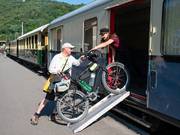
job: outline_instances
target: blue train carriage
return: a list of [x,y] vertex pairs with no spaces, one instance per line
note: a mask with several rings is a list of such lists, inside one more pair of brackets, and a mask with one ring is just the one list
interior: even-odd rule
[[47,69],[46,64],[47,59],[46,54],[47,54],[48,38],[48,24],[46,24],[23,35],[17,38],[18,42],[18,58],[24,61],[29,63],[33,66],[37,67],[43,70],[45,70]]
[[[180,84],[179,86],[180,74],[179,70],[180,68],[179,58],[180,52],[180,33],[180,22],[179,18],[180,5],[180,1],[176,0],[98,0],[52,21],[48,27],[49,41],[48,65],[55,53],[59,52],[61,45],[65,42],[69,42],[76,46],[74,52],[77,56],[81,52],[87,51],[100,42],[99,30],[104,27],[108,27],[112,33],[116,33],[120,37],[121,47],[115,51],[117,51],[116,61],[123,62],[129,71],[130,81],[127,90],[132,92],[131,93],[130,97],[124,100],[125,101],[113,109],[124,115],[147,127],[153,127],[157,121],[162,120],[174,125],[180,127]],[[107,56],[108,49],[104,49],[104,54]],[[105,62],[112,58],[109,55]],[[153,125],[149,123],[155,121]]]
[[152,1],[150,30],[149,49],[150,58],[149,63],[149,70],[148,74],[149,80],[148,79],[149,88],[147,91],[147,108],[158,112],[162,114],[168,119],[165,120],[170,120],[169,122],[179,127],[180,127],[180,82],[179,84],[180,76],[180,70],[179,72],[180,66],[180,1],[176,0],[160,0],[158,1]]

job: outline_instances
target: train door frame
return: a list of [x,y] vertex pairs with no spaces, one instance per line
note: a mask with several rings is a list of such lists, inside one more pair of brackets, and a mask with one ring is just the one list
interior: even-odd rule
[[[146,95],[148,75],[149,67],[148,69],[149,57],[149,35],[150,9],[150,0],[137,0],[139,1],[134,0],[134,1],[127,2],[122,4],[117,4],[106,9],[108,9],[110,13],[110,32],[113,33],[115,32],[116,33],[119,35],[118,31],[123,31],[116,28],[116,23],[117,15],[119,18],[119,13],[120,11],[125,12],[129,11],[133,13],[134,11],[135,13],[135,15],[139,15],[139,18],[140,18],[143,12],[141,12],[143,11],[147,11],[144,13],[149,17],[145,17],[141,20],[139,19],[139,21],[143,21],[144,22],[135,22],[135,24],[130,24],[129,26],[133,27],[137,25],[139,28],[140,23],[141,23],[145,26],[142,27],[146,27],[144,39],[144,41],[142,41],[142,45],[144,42],[145,46],[141,45],[142,49],[140,50],[143,56],[145,56],[146,57],[142,60],[146,61],[143,63],[145,64],[137,63],[137,66],[139,66],[138,72],[139,74],[140,70],[144,68],[143,66],[145,66],[145,71],[142,75],[143,80],[144,78],[144,82],[142,84],[138,83],[143,86],[137,86],[137,88],[134,86],[133,85],[135,84],[130,84],[130,88],[129,89],[127,89],[131,91],[131,95],[136,95],[136,98],[139,98],[140,100],[144,100],[145,103],[146,101]],[[137,50],[136,46],[131,45],[131,51],[130,53],[127,51],[129,48],[124,49],[123,55],[124,57],[128,57],[127,55],[131,53],[132,52],[133,55],[131,57],[138,55],[136,53],[136,52],[139,48]],[[130,71],[131,63],[132,63],[130,59],[129,58],[125,58],[122,63],[125,62],[124,65],[125,64],[129,70]],[[108,62],[112,61],[111,60],[111,52],[109,52],[108,55]],[[138,37],[137,34],[134,34],[135,37],[137,37],[137,40],[140,44],[141,38]],[[130,72],[130,78],[132,81],[134,76],[132,72]],[[129,35],[131,35],[130,33],[133,32],[135,33],[135,28],[133,28],[132,31],[129,30]],[[143,33],[142,30],[140,34],[142,37]],[[142,78],[138,78],[133,80],[135,81],[139,79],[141,79]],[[136,62],[137,61],[140,56],[136,58]],[[139,9],[141,10],[143,10],[139,13]],[[120,37],[120,43],[121,41],[121,35]],[[138,89],[136,90],[131,90],[131,89]],[[126,61],[128,62],[126,64],[125,60]],[[135,8],[139,8],[138,10]],[[135,50],[133,53],[133,49]],[[125,17],[128,18],[128,16]],[[138,45],[137,42],[136,45]],[[121,50],[120,53],[122,53]],[[121,20],[123,19],[122,17]],[[137,74],[136,77],[138,76]]]
[[98,19],[95,15],[95,17],[89,18],[84,20],[83,23],[83,50],[84,52],[89,50],[94,47],[97,43],[97,39],[96,36],[98,32],[97,30],[98,28]]

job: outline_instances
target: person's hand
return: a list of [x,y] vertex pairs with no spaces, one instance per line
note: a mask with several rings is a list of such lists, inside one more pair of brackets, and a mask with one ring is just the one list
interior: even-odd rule
[[93,47],[90,51],[96,50],[95,46],[94,49]]
[[86,59],[85,55],[82,55],[80,58],[82,61]]
[[62,75],[62,72],[60,70],[56,73],[59,75]]

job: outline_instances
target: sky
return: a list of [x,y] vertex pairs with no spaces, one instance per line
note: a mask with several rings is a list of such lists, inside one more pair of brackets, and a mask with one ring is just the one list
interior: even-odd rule
[[81,4],[82,3],[87,4],[93,1],[94,0],[57,0],[57,1],[70,3],[71,4]]

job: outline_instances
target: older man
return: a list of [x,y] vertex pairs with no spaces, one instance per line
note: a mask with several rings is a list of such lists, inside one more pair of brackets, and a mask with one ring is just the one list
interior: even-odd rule
[[[71,55],[72,49],[75,47],[69,43],[64,43],[62,46],[62,51],[58,54],[55,55],[52,60],[49,67],[49,72],[52,74],[58,74],[65,71],[69,72],[70,76],[71,74],[71,69],[72,65],[79,66],[81,61],[81,59],[76,59]],[[55,96],[54,91],[50,92],[52,93],[47,93],[46,95],[41,101],[38,107],[36,112],[34,114],[31,119],[31,124],[36,125],[38,124],[38,119],[39,121],[40,114],[43,108],[45,107],[49,100],[54,100]]]

